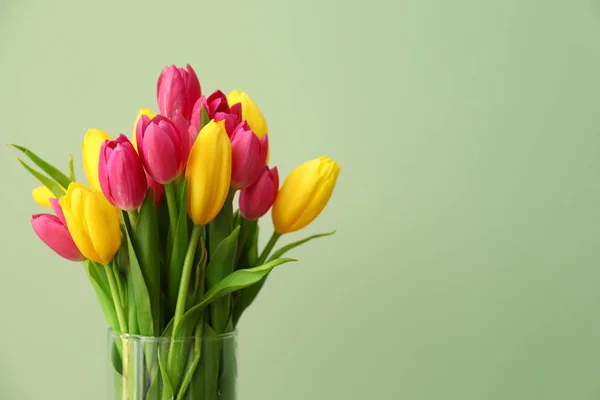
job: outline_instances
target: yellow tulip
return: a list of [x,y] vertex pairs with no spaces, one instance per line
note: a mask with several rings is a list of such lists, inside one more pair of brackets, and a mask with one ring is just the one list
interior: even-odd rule
[[110,135],[99,129],[89,129],[86,134],[82,145],[82,149],[84,170],[89,184],[92,189],[101,190],[98,175],[98,167],[101,147],[105,140],[111,140]]
[[78,182],[74,182],[69,185],[67,192],[59,201],[63,211],[69,232],[78,248],[85,257],[93,261],[103,264],[108,264],[113,259],[121,244],[121,235],[118,209],[110,205],[99,190],[90,190]]
[[223,206],[229,192],[232,160],[231,149],[231,143],[227,134],[224,121],[216,122],[212,119],[200,132],[192,148],[189,156],[185,174],[187,180],[188,212],[195,225],[205,225],[215,218]]
[[332,194],[341,168],[338,163],[326,156],[309,161],[297,167],[288,175],[279,192],[272,209],[272,218],[275,230],[279,234],[289,233],[303,228],[315,219],[325,207]]
[[52,191],[45,186],[40,186],[32,190],[32,196],[35,202],[39,205],[43,207],[51,208],[50,199],[56,198]]
[[252,130],[259,138],[268,133],[268,128],[266,122],[259,109],[252,99],[244,92],[238,90],[234,90],[227,95],[228,104],[231,106],[237,103],[242,103],[242,120],[246,120]]
[[138,114],[133,128],[133,132],[132,139],[131,141],[135,150],[137,151],[136,130],[136,128],[140,119],[142,115],[145,115],[151,119],[155,117],[157,115],[150,110],[151,109],[145,108],[141,108],[138,112]]

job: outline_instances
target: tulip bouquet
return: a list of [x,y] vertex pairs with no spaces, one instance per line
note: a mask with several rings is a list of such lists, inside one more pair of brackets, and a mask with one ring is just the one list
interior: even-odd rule
[[[282,257],[290,250],[312,239],[333,233],[313,235],[273,251],[280,236],[303,228],[317,217],[331,197],[341,167],[326,156],[305,163],[293,170],[280,188],[277,168],[268,166],[269,150],[267,125],[258,107],[245,92],[234,91],[226,95],[221,90],[204,97],[195,71],[188,65],[185,69],[172,66],[163,69],[157,83],[158,115],[147,109],[140,109],[131,139],[121,133],[115,140],[100,129],[90,129],[82,142],[83,163],[88,185],[76,180],[71,155],[68,171],[64,173],[25,147],[14,145],[39,168],[18,160],[43,185],[33,190],[33,198],[38,204],[52,209],[54,213],[36,214],[31,219],[33,230],[46,245],[63,258],[82,262],[111,330],[121,335],[112,348],[112,367],[119,377],[118,397],[124,399],[198,399],[235,398],[231,382],[235,373],[233,355],[222,346],[213,348],[211,362],[205,362],[206,348],[201,344],[205,339],[234,332],[243,313],[256,297],[272,269],[293,260]],[[169,344],[157,350],[144,347],[141,356],[131,357],[127,337],[163,338]],[[274,230],[264,249],[259,250],[259,220],[270,208]],[[143,370],[142,382],[132,383],[133,370]]]

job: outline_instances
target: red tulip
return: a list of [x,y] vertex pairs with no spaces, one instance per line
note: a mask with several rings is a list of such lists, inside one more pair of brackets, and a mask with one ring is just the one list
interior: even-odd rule
[[279,184],[278,172],[276,167],[270,169],[265,166],[260,176],[254,184],[242,190],[239,199],[239,208],[243,217],[249,220],[254,220],[260,218],[267,212],[274,202],[278,194]]
[[146,175],[140,157],[129,140],[125,135],[121,134],[117,139],[112,141],[106,140],[101,147],[98,174],[101,188],[104,195],[111,204],[124,210],[130,211],[138,209],[142,204],[146,194],[147,188]]

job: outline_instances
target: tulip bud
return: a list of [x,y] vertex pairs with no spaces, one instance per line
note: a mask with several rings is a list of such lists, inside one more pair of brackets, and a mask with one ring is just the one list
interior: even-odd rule
[[215,218],[223,206],[229,192],[231,176],[231,143],[225,130],[225,125],[223,121],[217,122],[211,121],[201,130],[191,150],[185,174],[187,178],[188,213],[195,225],[205,225]]
[[232,106],[237,103],[241,103],[242,119],[248,122],[249,125],[252,130],[259,138],[268,133],[268,128],[266,122],[257,106],[251,98],[244,92],[235,90],[227,94],[228,104]]
[[158,115],[151,119],[144,115],[142,115],[137,125],[136,132],[138,151],[142,160],[145,169],[152,178],[157,182],[161,184],[166,184],[171,182],[181,173],[184,163],[184,151],[181,145],[181,136],[178,130],[172,122],[162,115]]
[[268,151],[268,134],[259,139],[249,127],[245,120],[236,128],[231,137],[232,155],[232,166],[231,185],[233,190],[238,190],[252,185],[264,170]]
[[119,217],[119,211],[111,205],[99,191],[95,190],[91,191],[80,183],[74,182],[69,185],[67,192],[59,201],[69,231],[77,247],[86,258],[99,263],[108,264],[113,259],[121,244],[121,235]]
[[132,143],[133,147],[137,152],[137,144],[136,131],[138,123],[142,116],[142,115],[146,115],[147,117],[151,119],[155,117],[156,115],[150,109],[146,108],[141,108],[138,112],[138,114],[133,128]]
[[272,217],[275,231],[280,234],[292,232],[303,228],[315,219],[326,205],[333,192],[340,169],[338,163],[326,156],[306,162],[295,169],[288,175],[279,192],[272,209]]
[[108,134],[99,129],[89,129],[86,134],[82,146],[83,160],[84,170],[89,184],[92,189],[101,190],[101,188],[98,176],[98,170],[100,154],[100,150],[105,140],[111,140]]
[[106,140],[101,148],[99,164],[99,178],[102,191],[107,200],[113,205],[127,211],[137,210],[143,202],[147,189],[146,175],[140,158],[127,137],[121,134],[117,139],[112,141]]
[[241,121],[241,105],[239,103],[232,107],[229,106],[227,98],[223,92],[216,90],[207,99],[203,96],[199,98],[193,108],[191,116],[189,129],[190,143],[193,144],[197,135],[201,128],[202,119],[201,110],[203,105],[210,120],[221,121],[225,121],[225,127],[228,135],[231,136],[234,130]]
[[45,186],[40,186],[32,190],[32,196],[35,202],[39,205],[43,207],[50,208],[51,206],[50,199],[56,198],[50,189]]
[[201,89],[199,81],[195,72],[189,64],[184,68],[178,68],[174,65],[166,67],[162,70],[157,83],[157,96],[159,113],[175,122],[176,118],[177,111],[187,123],[190,118],[190,114],[195,103],[201,95]]
[[32,216],[31,220],[31,224],[38,237],[51,249],[63,258],[73,261],[83,261],[85,258],[81,253],[74,242],[65,223],[61,208],[56,199],[52,199],[49,203],[55,211],[57,215],[45,214],[37,214]]
[[249,220],[253,220],[258,219],[264,215],[269,209],[275,200],[277,196],[279,185],[279,181],[277,167],[270,169],[265,165],[263,171],[255,183],[241,191],[239,199],[239,208],[243,217]]

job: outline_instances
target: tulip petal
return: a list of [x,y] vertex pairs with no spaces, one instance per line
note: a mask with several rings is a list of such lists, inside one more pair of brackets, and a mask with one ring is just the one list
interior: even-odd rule
[[150,109],[146,108],[141,108],[138,112],[133,129],[132,140],[132,144],[135,150],[138,151],[137,146],[137,128],[140,118],[141,120],[142,115],[144,115],[150,119],[154,118],[155,114]]
[[314,220],[320,213],[326,205],[333,192],[340,169],[339,165],[328,157],[324,156],[317,159],[306,162],[292,171],[283,184],[273,207],[272,216],[276,231],[281,234],[299,230]]
[[31,216],[31,224],[36,234],[46,245],[63,258],[73,261],[81,261],[85,259],[74,242],[67,228],[58,217],[47,214],[39,214]]
[[231,143],[225,129],[224,121],[219,122],[211,121],[200,132],[191,150],[186,171],[188,179],[188,213],[196,225],[205,225],[214,219],[223,206],[229,192],[231,176]]
[[99,262],[106,264],[110,262],[120,247],[121,239],[120,225],[115,210],[98,191],[94,191],[87,196],[84,210],[87,227],[90,240],[99,257]]
[[62,208],[59,203],[57,199],[50,199],[50,203],[54,212],[61,222],[66,226],[66,221]]
[[98,168],[100,156],[100,150],[105,140],[111,140],[110,135],[99,129],[89,129],[86,134],[82,145],[82,149],[84,169],[90,188],[100,190],[101,188],[98,175]]
[[52,192],[45,186],[40,186],[32,190],[32,196],[35,202],[39,205],[43,207],[50,208],[51,206],[50,199],[57,199]]
[[59,200],[67,225],[69,231],[77,247],[85,257],[93,261],[100,262],[100,258],[93,245],[89,237],[84,212],[85,201],[90,191],[79,183],[71,183],[65,195]]

